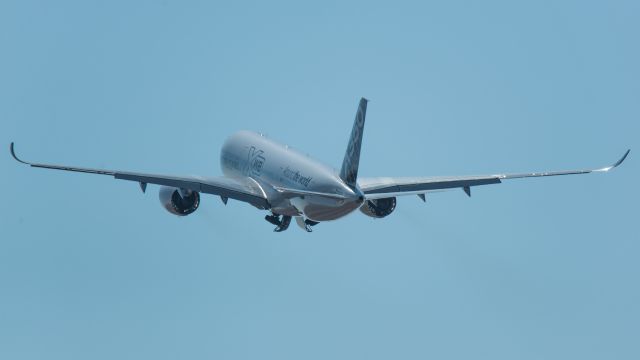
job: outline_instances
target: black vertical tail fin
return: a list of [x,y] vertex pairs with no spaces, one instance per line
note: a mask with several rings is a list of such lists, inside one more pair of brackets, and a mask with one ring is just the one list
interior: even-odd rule
[[361,147],[364,128],[368,100],[364,98],[361,98],[355,118],[351,134],[339,176],[347,185],[353,189],[356,189],[356,184],[358,172]]

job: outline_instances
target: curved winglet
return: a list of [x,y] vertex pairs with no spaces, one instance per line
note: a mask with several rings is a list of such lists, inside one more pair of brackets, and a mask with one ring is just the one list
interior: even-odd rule
[[12,156],[15,160],[19,162],[27,165],[31,165],[31,164],[20,159],[16,156],[14,149],[14,144],[15,143],[11,142],[10,147],[10,152]]
[[616,162],[613,166],[614,168],[620,165],[626,158],[630,152],[630,149],[628,149],[621,159]]
[[607,172],[617,167],[622,164],[629,154],[630,153],[630,149],[628,149],[625,153],[617,162],[610,166],[600,169],[594,170],[596,171],[603,172]]

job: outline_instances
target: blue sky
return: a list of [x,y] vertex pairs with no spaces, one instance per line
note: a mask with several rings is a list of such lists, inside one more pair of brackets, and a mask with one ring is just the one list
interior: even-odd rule
[[22,1],[0,2],[0,144],[16,141],[16,149],[25,159],[74,165],[177,174],[220,175],[218,151],[227,136],[240,129],[257,130],[339,167],[360,96],[370,98],[360,170],[360,176],[460,175],[564,169],[607,165],[632,148],[626,163],[611,174],[512,181],[499,185],[474,188],[471,200],[461,191],[433,194],[424,205],[417,197],[399,198],[397,211],[385,220],[374,220],[357,213],[339,221],[320,225],[309,235],[296,227],[276,235],[261,213],[244,204],[204,196],[200,210],[186,218],[173,217],[159,206],[156,186],[143,195],[135,184],[92,175],[62,173],[19,166],[5,153],[0,159],[4,205],[0,209],[0,359],[173,359],[177,358],[262,359],[542,359],[637,359],[640,316],[638,203],[640,110],[639,3],[635,1],[447,2],[326,2]]

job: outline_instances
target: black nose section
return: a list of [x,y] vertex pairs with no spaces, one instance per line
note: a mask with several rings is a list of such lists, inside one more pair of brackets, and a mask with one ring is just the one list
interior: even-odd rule
[[358,199],[360,202],[364,202],[365,198],[364,195],[360,195],[358,198]]

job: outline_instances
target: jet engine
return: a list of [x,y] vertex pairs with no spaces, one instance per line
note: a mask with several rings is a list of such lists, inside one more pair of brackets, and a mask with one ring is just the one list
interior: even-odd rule
[[360,207],[360,211],[366,215],[375,218],[383,218],[391,214],[395,210],[396,204],[396,197],[391,197],[389,198],[385,198],[374,200],[368,200]]
[[199,192],[171,187],[161,186],[159,193],[159,198],[162,205],[166,210],[175,215],[184,216],[191,214],[199,207],[200,199]]

